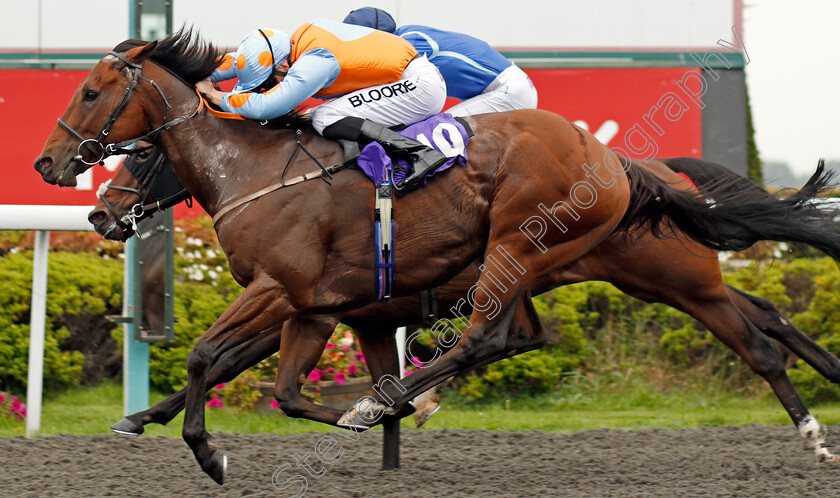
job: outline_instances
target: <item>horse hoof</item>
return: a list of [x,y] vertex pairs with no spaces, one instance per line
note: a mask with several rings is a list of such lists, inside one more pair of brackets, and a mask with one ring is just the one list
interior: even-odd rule
[[833,464],[840,463],[840,456],[831,453],[827,451],[823,452],[819,452],[816,456],[816,460],[818,464]]
[[415,424],[417,428],[421,428],[440,408],[440,405],[437,405],[434,409],[430,410],[422,410],[415,413],[414,416]]
[[144,431],[144,425],[133,421],[127,417],[126,417],[109,427],[114,432],[119,434],[130,435],[141,435]]
[[368,398],[357,401],[355,405],[345,412],[337,422],[337,426],[358,430],[365,430],[378,421],[386,412],[386,406],[379,403],[375,402]]
[[216,453],[211,457],[209,467],[206,472],[217,484],[222,485],[224,482],[227,466],[227,457],[223,454]]

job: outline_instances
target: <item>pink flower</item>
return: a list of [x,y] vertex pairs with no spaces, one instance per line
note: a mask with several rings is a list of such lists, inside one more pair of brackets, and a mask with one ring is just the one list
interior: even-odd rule
[[219,408],[224,406],[224,404],[221,399],[214,398],[208,401],[206,406],[210,408]]
[[339,384],[344,384],[347,378],[345,373],[343,372],[337,372],[339,373],[335,374],[334,380]]
[[359,358],[361,362],[362,363],[366,365],[366,359],[362,356],[360,354],[360,358]]
[[326,345],[326,349],[331,349],[335,348],[335,344],[331,343],[329,343]]
[[420,361],[418,357],[415,356],[410,358],[410,362],[414,365],[419,368],[424,366],[424,363]]
[[355,375],[357,372],[358,374],[358,367],[354,364],[350,364],[347,370],[347,373],[350,375]]
[[19,411],[22,405],[19,401],[16,400],[12,402],[11,407],[12,411]]
[[310,373],[307,378],[312,381],[315,382],[320,381],[322,378],[322,373],[320,370],[316,369],[311,372]]
[[336,369],[332,367],[327,369],[323,372],[325,373],[329,373],[335,370]]
[[0,394],[0,403],[4,403],[6,400],[5,396],[2,394]]
[[352,346],[348,346],[350,345],[339,348],[342,351],[348,351],[352,349]]
[[279,402],[275,399],[274,401],[273,399],[270,405],[270,406],[275,409],[279,408]]
[[223,389],[226,385],[226,383],[222,383],[215,386],[216,389]]

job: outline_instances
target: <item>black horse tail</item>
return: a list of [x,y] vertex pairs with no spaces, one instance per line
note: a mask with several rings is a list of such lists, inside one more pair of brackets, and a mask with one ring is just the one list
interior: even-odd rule
[[[731,182],[740,188],[762,190],[762,188],[746,178],[721,165],[697,158],[687,157],[679,157],[677,158],[667,158],[661,160],[668,168],[676,172],[685,174],[698,186],[716,181],[724,181]],[[791,198],[797,198],[804,201],[815,197],[832,188],[831,181],[834,173],[827,173],[822,175],[818,174],[814,176],[800,189],[790,193]],[[817,167],[818,173],[824,171],[824,159],[819,159]]]
[[715,174],[698,186],[700,193],[676,189],[647,170],[634,165],[627,172],[630,181],[631,195],[630,205],[616,232],[631,233],[638,229],[646,229],[659,238],[668,237],[677,231],[712,249],[741,251],[760,241],[767,240],[805,244],[821,250],[835,259],[840,261],[840,234],[836,222],[840,213],[837,209],[820,208],[812,201],[815,196],[831,187],[832,172],[826,172],[822,160],[815,172],[802,188],[785,197],[769,193],[748,180],[731,172],[721,175]]

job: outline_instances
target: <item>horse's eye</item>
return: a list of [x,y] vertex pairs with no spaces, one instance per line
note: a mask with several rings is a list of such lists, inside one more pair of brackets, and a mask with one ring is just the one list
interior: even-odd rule
[[142,151],[137,153],[138,158],[142,160],[146,160],[150,156],[150,152],[148,151]]
[[86,101],[93,101],[97,99],[99,95],[97,91],[91,90],[85,90],[83,94],[83,99]]

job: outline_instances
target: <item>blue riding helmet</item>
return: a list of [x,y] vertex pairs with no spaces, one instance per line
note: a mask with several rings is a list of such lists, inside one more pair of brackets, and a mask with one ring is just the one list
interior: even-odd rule
[[238,83],[233,89],[234,94],[252,90],[260,85],[269,78],[278,64],[282,63],[289,56],[291,49],[290,37],[282,31],[273,29],[258,29],[247,34],[243,39],[237,50],[233,55]]
[[383,31],[393,33],[396,29],[396,23],[390,14],[381,9],[370,7],[365,7],[350,12],[343,21],[343,23],[364,26]]

